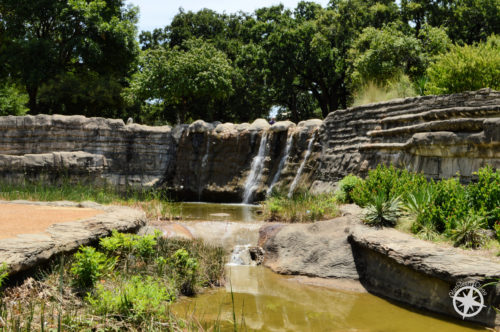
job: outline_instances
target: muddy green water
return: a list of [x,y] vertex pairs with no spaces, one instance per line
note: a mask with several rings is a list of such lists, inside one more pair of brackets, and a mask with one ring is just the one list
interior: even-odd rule
[[200,295],[195,298],[183,298],[173,306],[173,311],[181,317],[187,318],[193,315],[206,327],[217,325],[224,331],[233,331],[233,314],[230,287],[232,287],[234,298],[234,304],[239,330],[284,331],[353,331],[407,332],[436,331],[445,332],[486,331],[479,327],[443,317],[408,309],[367,293],[354,292],[304,284],[285,276],[278,275],[263,267],[233,266],[228,268],[228,275],[231,281],[226,287]]
[[205,221],[230,221],[241,222],[262,221],[263,219],[262,215],[258,213],[261,207],[255,205],[235,204],[206,203],[198,202],[183,202],[178,204],[177,208],[179,209],[179,215],[181,215],[183,220],[196,221],[196,220]]

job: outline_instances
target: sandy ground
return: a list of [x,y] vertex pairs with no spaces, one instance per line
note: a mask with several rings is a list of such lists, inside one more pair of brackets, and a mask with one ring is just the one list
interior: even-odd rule
[[43,232],[52,224],[67,222],[89,218],[105,212],[99,210],[84,208],[43,206],[20,204],[0,204],[0,239],[11,238],[18,234],[30,234]]

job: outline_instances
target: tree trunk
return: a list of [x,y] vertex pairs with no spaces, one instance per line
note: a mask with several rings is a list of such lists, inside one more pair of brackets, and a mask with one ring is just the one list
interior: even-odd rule
[[38,114],[38,107],[37,100],[38,86],[35,86],[31,87],[27,87],[27,91],[29,98],[28,106],[31,114]]

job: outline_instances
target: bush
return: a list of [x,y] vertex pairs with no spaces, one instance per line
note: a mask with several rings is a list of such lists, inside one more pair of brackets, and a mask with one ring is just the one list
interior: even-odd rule
[[94,247],[82,246],[74,256],[75,259],[70,270],[75,279],[73,281],[74,285],[78,287],[85,288],[93,287],[98,279],[102,276],[105,271],[112,269],[115,260],[109,259],[102,253],[96,251]]
[[0,266],[0,289],[1,289],[4,283],[8,276],[8,266],[6,263],[2,263]]
[[427,181],[423,175],[396,168],[392,165],[388,167],[384,165],[379,165],[375,170],[371,170],[364,182],[357,185],[352,192],[351,196],[355,203],[363,207],[370,202],[376,195],[380,194],[384,195],[387,199],[391,197],[403,197],[408,192],[420,190],[422,187],[427,185]]
[[364,217],[364,222],[369,225],[381,227],[382,226],[388,226],[392,227],[396,225],[397,222],[400,215],[400,199],[397,197],[387,197],[384,193],[380,192],[369,202],[366,207],[366,211]]
[[356,186],[362,186],[364,181],[360,177],[350,174],[343,178],[339,183],[338,188],[335,194],[336,199],[340,202],[345,203],[354,203],[352,196],[351,197],[352,192]]
[[4,83],[0,83],[0,116],[11,115],[23,115],[27,113],[28,109],[26,106],[28,102],[28,95],[19,88],[14,84],[8,82]]
[[195,290],[197,282],[198,261],[194,258],[190,257],[189,253],[184,249],[178,249],[172,256],[169,261],[170,266],[174,272],[174,279],[180,290],[182,294],[187,295],[191,295],[195,294]]
[[437,56],[435,62],[429,66],[427,71],[428,81],[426,85],[426,94],[445,94],[476,90],[487,87],[497,90],[500,90],[500,37],[493,35],[488,38],[487,43],[479,43],[474,45],[452,46],[450,52]]
[[141,236],[134,234],[121,233],[114,230],[112,236],[101,239],[100,244],[106,251],[111,252],[123,257],[124,255],[131,254],[136,254],[143,258],[151,257],[155,253],[156,239],[159,234]]
[[492,228],[498,223],[500,223],[500,170],[495,171],[490,167],[488,166],[478,170],[478,172],[474,173],[478,178],[477,182],[469,184],[467,188],[467,191],[469,206],[481,215],[485,216],[489,227]]
[[477,214],[469,213],[464,217],[457,220],[454,228],[450,230],[450,239],[453,240],[455,245],[458,246],[462,245],[468,248],[478,248],[485,242],[486,238],[483,229],[486,223],[483,217]]
[[428,208],[423,211],[422,218],[431,223],[437,231],[441,233],[446,230],[453,229],[457,220],[462,219],[469,211],[465,186],[461,185],[457,178],[446,179],[429,184],[434,188],[433,203]]
[[154,315],[161,315],[167,313],[167,306],[165,302],[175,301],[175,294],[167,283],[166,285],[154,279],[150,276],[145,278],[140,276],[133,276],[130,280],[126,281],[119,289],[106,289],[104,285],[100,284],[96,287],[95,296],[88,295],[87,300],[98,314],[113,315],[120,317],[121,319],[144,320]]

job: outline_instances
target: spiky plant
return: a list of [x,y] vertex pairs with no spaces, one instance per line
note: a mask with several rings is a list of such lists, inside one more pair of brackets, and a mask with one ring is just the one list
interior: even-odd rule
[[405,196],[403,206],[406,212],[415,220],[424,212],[425,208],[429,206],[433,199],[435,191],[434,191],[432,186],[429,185],[419,190],[408,192]]
[[396,224],[400,215],[401,206],[401,202],[399,197],[388,197],[383,193],[379,193],[373,197],[371,201],[367,204],[364,217],[364,222],[369,225],[378,227],[387,226],[394,227]]
[[450,230],[450,238],[456,246],[463,246],[469,248],[477,248],[481,246],[486,241],[486,236],[482,230],[486,226],[485,217],[472,213],[470,213],[461,219],[457,220],[456,224],[454,228]]

